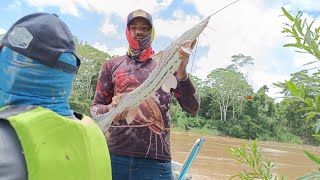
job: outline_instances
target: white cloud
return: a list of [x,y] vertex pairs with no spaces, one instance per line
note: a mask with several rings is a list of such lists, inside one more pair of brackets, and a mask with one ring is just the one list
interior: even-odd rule
[[310,11],[314,10],[318,11],[320,8],[320,1],[316,0],[287,0],[287,5],[285,6],[291,8],[289,9],[298,10],[303,10],[307,9],[308,10],[312,10]]
[[308,66],[304,66],[308,63],[309,63],[313,62],[317,60],[314,56],[308,54],[304,54],[296,53],[296,55],[294,57],[293,61],[292,61],[294,66],[300,69],[305,68],[309,67]]
[[110,24],[110,20],[108,17],[104,22],[104,24],[100,27],[100,31],[104,34],[108,36],[115,36],[120,35],[117,32],[117,26],[111,23]]
[[6,32],[6,30],[1,28],[0,26],[0,34],[5,34]]
[[[281,13],[281,9],[271,10],[266,11],[258,1],[239,1],[239,2],[222,11],[211,18],[209,25],[212,29],[207,28],[204,33],[206,36],[204,40],[208,46],[208,52],[207,56],[200,58],[196,66],[195,75],[203,77],[205,75],[211,72],[213,69],[221,67],[226,67],[226,65],[231,63],[231,56],[239,53],[252,57],[255,64],[248,73],[249,79],[252,79],[255,90],[265,84],[270,85],[272,80],[276,80],[277,75],[268,75],[274,68],[278,68],[273,63],[272,50],[280,43],[283,36],[281,33],[282,20],[278,17]],[[209,11],[210,7],[206,6],[206,2],[195,1],[194,3],[199,12],[207,13],[207,15],[213,13],[213,9]],[[214,1],[215,5],[212,7],[223,7],[224,1]]]
[[10,4],[4,9],[11,11],[16,11],[20,10],[21,6],[21,2],[17,0],[14,1],[10,3],[12,4]]
[[[119,16],[123,23],[127,22],[126,21],[127,15],[132,11],[137,9],[141,9],[145,10],[151,14],[158,11],[162,8],[166,8],[171,2],[172,1],[166,1],[158,3],[159,2],[153,1],[142,1],[134,0],[136,1],[130,0],[124,0],[120,3],[116,1],[110,1],[107,3],[104,1],[95,1],[95,3],[90,4],[91,8],[96,12],[100,13],[101,14],[105,17],[107,17],[105,21],[103,23],[102,27],[99,28],[101,32],[107,36],[108,37],[123,37],[123,34],[119,34],[117,31],[117,25],[110,21],[110,16],[113,15]],[[126,6],[123,5],[126,4]]]
[[97,42],[92,46],[95,48],[102,51],[107,53],[111,56],[118,55],[123,55],[127,52],[127,48],[119,47],[121,48],[116,48],[112,49],[112,50],[107,47],[107,46]]
[[159,36],[163,36],[171,38],[175,38],[174,39],[178,37],[184,32],[195,25],[196,24],[200,21],[200,18],[197,16],[191,16],[186,14],[182,14],[182,12],[176,12],[174,18],[174,19],[169,20],[165,19],[161,19],[159,18],[154,20],[154,24],[156,31],[156,35]]
[[96,12],[104,16],[106,19],[102,26],[98,29],[103,33],[109,36],[114,36],[116,29],[116,25],[111,23],[109,17],[112,15],[116,15],[120,17],[124,23],[126,21],[127,15],[132,11],[137,9],[141,9],[145,10],[151,14],[155,13],[163,9],[165,9],[171,4],[173,0],[165,0],[161,1],[155,0],[122,0],[121,2],[117,1],[113,1],[97,0],[93,1],[87,0],[67,0],[69,1],[61,0],[54,0],[56,1],[48,0],[27,0],[31,5],[36,7],[41,8],[48,6],[56,6],[60,8],[61,13],[74,15],[75,16],[82,16],[79,12],[79,7]]
[[60,12],[64,14],[70,14],[75,16],[79,16],[79,13],[78,6],[85,9],[90,9],[90,5],[88,1],[86,0],[54,0],[56,1],[48,0],[28,0],[29,4],[36,7],[41,8],[39,9],[49,6],[56,6],[60,8]]
[[112,14],[116,14],[120,16],[124,21],[128,14],[132,11],[136,9],[143,9],[151,13],[151,14],[160,10],[165,9],[171,4],[173,0],[165,0],[161,1],[155,0],[121,0],[121,2],[117,1],[113,1],[97,0],[93,1],[89,0],[67,0],[69,1],[61,0],[54,0],[56,1],[48,0],[28,0],[29,3],[34,6],[37,7],[56,6],[60,8],[61,12],[67,14],[71,14],[77,16],[79,15],[79,8],[83,8],[89,10],[94,11],[107,17]]
[[128,49],[128,48],[121,47],[119,48],[115,48],[110,51],[110,54],[113,55],[125,55]]
[[272,97],[279,97],[284,96],[277,93],[281,90],[271,85],[276,82],[285,82],[285,80],[289,80],[291,76],[287,75],[277,74],[273,73],[269,73],[263,70],[256,69],[251,73],[251,77],[255,77],[253,88],[256,90],[257,90],[263,86],[263,85],[267,85],[269,89],[269,91],[267,94]]
[[121,3],[118,1],[110,1],[106,2],[105,0],[97,0],[93,2],[89,0],[90,8],[97,12],[103,14],[107,16],[112,14],[116,14],[122,18],[125,21],[128,14],[132,11],[138,9],[142,9],[152,14],[162,9],[166,9],[172,2],[172,0],[163,0],[162,2],[157,0],[122,0]]

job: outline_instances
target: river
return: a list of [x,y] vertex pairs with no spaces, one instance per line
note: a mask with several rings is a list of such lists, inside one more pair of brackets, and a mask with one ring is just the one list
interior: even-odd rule
[[[209,136],[197,134],[181,133],[173,132],[171,135],[171,151],[173,160],[178,162],[183,163],[194,143],[199,137],[204,137],[205,141],[202,146],[198,154],[192,164],[188,172],[193,177],[192,180],[217,180],[228,179],[232,176],[243,170],[245,165],[238,162],[232,157],[227,149],[231,147],[240,147],[243,142],[251,143],[248,140],[215,136]],[[258,146],[262,148],[262,155],[268,160],[277,163],[272,171],[278,175],[285,176],[287,180],[295,179],[310,172],[317,169],[318,166],[304,155],[303,150],[307,150],[319,156],[320,154],[320,148],[315,146],[301,145],[290,144],[266,141],[257,141]]]

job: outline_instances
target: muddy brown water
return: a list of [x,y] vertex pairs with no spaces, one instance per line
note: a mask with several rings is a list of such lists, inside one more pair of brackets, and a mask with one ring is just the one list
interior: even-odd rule
[[[232,157],[227,149],[230,148],[240,147],[243,142],[251,143],[248,140],[224,137],[202,135],[198,134],[182,133],[173,132],[171,135],[171,151],[173,160],[178,162],[183,163],[194,143],[199,137],[204,137],[205,141],[202,146],[198,154],[192,164],[188,172],[193,177],[192,180],[218,180],[227,179],[241,171],[245,168],[245,165],[238,162]],[[320,148],[315,146],[302,145],[298,145],[283,143],[264,141],[257,141],[258,146],[262,148],[263,157],[268,160],[277,163],[274,168],[273,172],[281,176],[285,176],[287,180],[296,179],[296,178],[311,172],[319,167],[304,155],[303,150],[307,150],[319,156],[320,156]]]

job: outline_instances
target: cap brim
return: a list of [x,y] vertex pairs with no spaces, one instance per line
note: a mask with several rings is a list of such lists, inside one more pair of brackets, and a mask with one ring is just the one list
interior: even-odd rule
[[131,13],[128,16],[127,21],[127,25],[129,25],[132,20],[136,18],[142,18],[146,20],[150,25],[152,28],[152,17],[150,15],[143,11],[135,11]]
[[76,74],[78,72],[81,62],[80,58],[73,52],[69,52],[75,57],[77,62],[76,61],[77,65],[76,66],[63,61],[64,60],[58,60],[54,66],[54,67],[62,70],[69,73],[73,73]]
[[136,16],[128,20],[128,26],[130,24],[133,19],[140,18],[146,20],[150,26],[152,26],[148,18],[147,18],[143,16]]

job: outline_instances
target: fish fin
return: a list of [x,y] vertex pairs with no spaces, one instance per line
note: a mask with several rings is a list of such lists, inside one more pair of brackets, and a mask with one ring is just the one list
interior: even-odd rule
[[131,108],[128,112],[125,119],[126,119],[126,121],[128,125],[132,123],[133,122],[135,118],[138,113],[138,107],[133,107],[135,108]]
[[162,90],[168,93],[170,93],[171,88],[172,89],[175,89],[177,86],[177,80],[175,76],[174,75],[170,75],[166,80],[164,84],[162,86]]
[[162,55],[163,55],[163,51],[159,51],[158,53],[152,55],[151,57],[152,59],[157,61],[157,60],[161,59]]
[[192,54],[191,42],[190,44],[189,42],[187,43],[180,48],[186,53],[190,55]]

